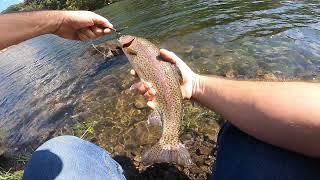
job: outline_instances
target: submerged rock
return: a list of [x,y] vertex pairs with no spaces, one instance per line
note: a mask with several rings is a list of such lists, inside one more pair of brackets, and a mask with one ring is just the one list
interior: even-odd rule
[[104,56],[104,58],[109,59],[115,56],[122,55],[123,53],[120,46],[116,40],[110,40],[112,41],[107,41],[98,45],[92,45],[92,49],[91,47],[89,50],[90,55],[93,55],[100,54]]
[[195,46],[190,45],[188,47],[187,45],[184,49],[184,52],[187,53],[191,53],[193,51],[194,47]]
[[138,109],[142,109],[147,107],[146,101],[144,97],[140,95],[135,99],[134,106]]

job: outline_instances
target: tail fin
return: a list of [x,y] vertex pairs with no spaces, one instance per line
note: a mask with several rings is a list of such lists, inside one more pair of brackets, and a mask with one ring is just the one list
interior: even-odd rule
[[192,161],[190,155],[188,151],[184,145],[180,143],[179,144],[171,145],[169,144],[162,146],[158,143],[154,145],[151,149],[146,152],[143,157],[143,163],[146,165],[150,165],[156,163],[161,163],[163,162],[172,163],[174,162],[180,165],[191,165]]

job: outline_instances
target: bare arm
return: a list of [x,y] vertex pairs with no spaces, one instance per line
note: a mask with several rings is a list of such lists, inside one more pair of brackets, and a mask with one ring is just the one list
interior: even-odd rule
[[[220,114],[226,119],[243,131],[261,140],[274,145],[310,156],[316,157],[320,157],[320,84],[313,83],[293,82],[265,82],[243,81],[229,80],[217,77],[201,76],[196,74],[178,57],[173,53],[166,50],[161,50],[161,56],[166,60],[176,64],[181,71],[183,78],[181,88],[183,96],[188,99],[192,99],[204,105]],[[149,100],[148,104],[152,106],[152,101],[156,98],[154,89],[148,87],[142,83],[133,85]]]
[[305,154],[311,156],[320,157],[320,146],[319,142],[320,136],[320,84],[313,83],[291,82],[261,82],[241,81],[229,80],[213,77],[200,76],[196,87],[195,94],[192,95],[192,98],[220,114],[226,119],[243,131],[261,140],[280,147]]
[[112,24],[106,19],[92,12],[86,11],[38,11],[36,12],[29,12],[8,14],[0,15],[0,50],[7,47],[12,45],[17,44],[28,39],[45,34],[52,33],[57,35],[61,37],[76,40],[81,40],[85,41],[91,39],[110,33],[110,29],[108,28],[113,28]]

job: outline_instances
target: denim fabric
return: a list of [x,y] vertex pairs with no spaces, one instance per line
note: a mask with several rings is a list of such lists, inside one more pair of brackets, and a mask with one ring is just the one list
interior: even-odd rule
[[116,161],[112,159],[111,155],[103,149],[91,143],[76,137],[70,136],[61,136],[52,139],[40,146],[33,154],[31,159],[27,165],[24,173],[23,180],[99,180],[104,180],[108,179],[117,180],[121,180],[125,179],[122,168]]
[[[276,147],[258,140],[244,133],[229,123],[226,123],[219,133],[217,157],[212,179],[219,180],[320,180],[320,159],[315,159],[293,152]],[[294,139],[288,139],[288,141],[294,141]]]

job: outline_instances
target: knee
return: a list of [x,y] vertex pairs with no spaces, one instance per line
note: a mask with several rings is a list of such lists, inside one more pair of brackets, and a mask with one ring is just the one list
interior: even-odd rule
[[51,139],[46,142],[57,143],[65,142],[76,141],[83,141],[83,140],[75,136],[68,135],[64,135],[62,136],[58,136]]
[[58,149],[72,145],[74,146],[78,144],[83,144],[85,141],[77,137],[69,135],[65,135],[63,136],[59,136],[51,139],[42,144],[37,150],[52,149]]

